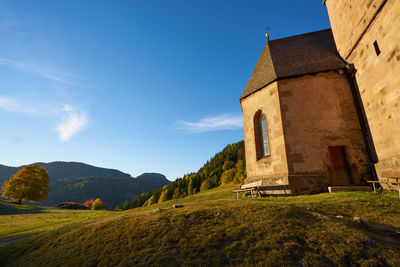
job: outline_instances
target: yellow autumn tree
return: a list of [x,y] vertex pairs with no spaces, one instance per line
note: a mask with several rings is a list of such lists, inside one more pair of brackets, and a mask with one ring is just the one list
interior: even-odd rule
[[208,180],[204,180],[202,184],[201,183],[200,191],[203,192],[211,188],[211,185],[209,181]]
[[164,189],[161,194],[159,198],[158,203],[160,203],[168,200],[168,188],[165,188],[168,186],[164,186]]
[[176,187],[172,196],[172,199],[176,199],[180,198],[180,188],[178,187]]
[[149,206],[157,203],[157,199],[154,193],[143,205],[143,207]]
[[234,177],[236,173],[236,168],[234,168],[224,171],[222,175],[221,174],[220,182],[222,186],[224,185],[228,185],[233,183]]
[[100,198],[97,198],[97,199],[93,201],[91,208],[93,210],[107,210],[107,209],[106,205],[102,202]]
[[43,167],[39,166],[35,164],[25,166],[21,169],[8,180],[10,181],[5,181],[1,189],[2,193],[2,197],[12,199],[20,203],[25,200],[25,201],[36,202],[42,201],[47,199],[48,190],[49,178],[47,170]]

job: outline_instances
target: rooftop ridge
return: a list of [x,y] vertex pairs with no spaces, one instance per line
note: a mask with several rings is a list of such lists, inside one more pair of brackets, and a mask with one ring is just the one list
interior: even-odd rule
[[316,31],[272,40],[266,43],[246,86],[239,100],[241,100],[254,93],[260,90],[269,84],[277,80],[285,78],[311,74],[345,68],[346,64],[340,56],[337,50],[331,28]]
[[315,31],[299,34],[288,36],[280,38],[274,39],[272,39],[268,42],[280,41],[278,40],[294,39],[299,37],[306,36],[314,34],[321,32],[327,31],[331,31],[331,28],[325,28],[327,29],[323,29]]

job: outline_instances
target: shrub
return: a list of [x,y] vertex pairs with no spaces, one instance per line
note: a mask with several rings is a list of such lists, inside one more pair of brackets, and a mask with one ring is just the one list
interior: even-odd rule
[[97,199],[93,201],[92,205],[91,209],[92,207],[92,210],[107,210],[107,209],[106,205],[102,202],[100,198],[97,198]]
[[82,210],[87,210],[91,208],[86,206],[85,206],[81,204],[74,202],[65,202],[58,205],[56,206],[61,209],[65,209]]
[[83,205],[90,208],[92,207],[92,203],[94,202],[94,199],[90,199],[90,200],[85,201]]

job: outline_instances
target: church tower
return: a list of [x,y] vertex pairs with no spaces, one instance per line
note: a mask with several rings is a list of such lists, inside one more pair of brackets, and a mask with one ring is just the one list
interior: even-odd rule
[[400,172],[400,0],[361,0],[357,1],[347,0],[326,0],[322,3],[326,5],[328,12],[336,45],[341,56],[350,66],[354,65],[352,74],[365,114],[365,123],[371,134],[369,145],[370,150],[376,150],[376,155],[374,159],[377,174],[381,178],[391,172]]

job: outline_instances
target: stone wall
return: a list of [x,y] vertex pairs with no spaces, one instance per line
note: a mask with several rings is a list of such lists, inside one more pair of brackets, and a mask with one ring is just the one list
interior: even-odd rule
[[[347,59],[353,47],[357,42],[359,38],[373,19],[381,6],[387,0],[359,0],[355,1],[353,0],[326,0],[326,4],[328,11],[332,29],[338,50],[343,58]],[[399,0],[392,0],[393,2]]]
[[[277,83],[275,82],[256,92],[242,100],[241,103],[243,113],[244,131],[246,158],[246,164],[247,176],[246,183],[248,183],[260,180],[265,180],[265,184],[280,186],[288,186],[288,172],[283,132],[278,90]],[[254,116],[260,109],[265,115],[267,120],[271,155],[257,160],[254,127]],[[280,188],[275,189],[280,191]]]
[[[385,170],[395,170],[400,171],[400,54],[400,0],[362,0],[351,8],[348,7],[355,1],[345,0],[327,0],[326,2],[336,43],[342,55],[349,63],[353,63],[357,71],[356,78],[374,142],[379,161],[376,165],[378,176]],[[374,45],[375,40],[381,53],[377,56]],[[350,51],[350,47],[356,45],[354,49]],[[359,42],[355,43],[356,38]]]
[[[324,191],[328,182],[330,163],[328,151],[328,146],[345,146],[347,159],[349,163],[353,182],[357,184],[368,175],[368,158],[363,137],[361,131],[348,82],[343,72],[332,71],[324,73],[280,80],[271,84],[247,97],[241,101],[243,114],[245,143],[246,151],[247,183],[263,180],[263,184],[271,188],[265,193],[274,194],[284,194],[311,193]],[[254,121],[254,117],[260,109],[267,117],[271,155],[257,160]]]
[[320,191],[327,183],[327,176],[330,166],[330,161],[328,151],[328,146],[345,146],[347,159],[349,163],[354,184],[360,184],[360,179],[368,173],[368,158],[365,145],[354,104],[351,92],[346,76],[335,71],[313,75],[306,75],[301,77],[286,79],[278,81],[279,92],[288,167],[291,184],[300,191],[311,190]]

